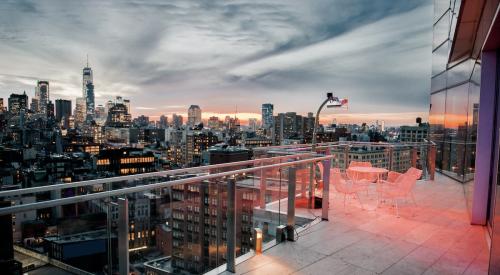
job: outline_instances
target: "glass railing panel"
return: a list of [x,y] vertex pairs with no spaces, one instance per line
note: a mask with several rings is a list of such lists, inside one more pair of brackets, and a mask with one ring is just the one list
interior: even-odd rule
[[[118,258],[116,253],[117,239],[115,228],[114,215],[112,202],[106,198],[79,203],[77,208],[73,205],[65,205],[18,212],[10,215],[12,224],[12,244],[9,244],[10,236],[4,236],[3,243],[8,245],[1,249],[12,248],[14,259],[19,262],[23,272],[27,273],[49,263],[57,266],[62,272],[75,273],[86,272],[100,274],[110,274],[117,271]],[[28,195],[18,198],[4,198],[5,201],[9,201],[14,205],[22,205],[36,202],[35,196]],[[74,211],[77,211],[77,215],[73,215]],[[6,226],[2,222],[1,226]]]

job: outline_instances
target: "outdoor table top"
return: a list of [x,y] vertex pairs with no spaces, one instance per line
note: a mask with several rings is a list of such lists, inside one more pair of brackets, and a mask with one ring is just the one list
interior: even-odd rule
[[349,167],[348,170],[350,171],[362,173],[376,173],[381,174],[389,172],[390,171],[384,168],[372,167],[359,167],[355,166],[357,167]]

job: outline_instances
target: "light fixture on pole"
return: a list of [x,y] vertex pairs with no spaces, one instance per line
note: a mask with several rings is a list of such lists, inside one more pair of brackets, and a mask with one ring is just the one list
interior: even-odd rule
[[[328,92],[325,99],[318,109],[316,113],[315,121],[313,129],[313,133],[311,145],[311,152],[315,152],[317,140],[317,129],[319,126],[319,117],[322,110],[325,105],[327,105],[327,108],[338,108],[342,107],[348,103],[348,99],[340,99],[332,95],[334,93]],[[310,176],[309,181],[309,191],[308,208],[313,208],[313,200],[315,196],[314,178],[315,174],[315,165],[311,163],[309,175]]]
[[327,105],[327,108],[339,108],[344,106],[347,105],[348,101],[347,99],[340,99],[337,97],[333,96],[333,93],[329,92],[328,91],[327,96],[327,97],[323,103],[322,103],[317,111],[315,119],[314,128],[313,126],[312,146],[311,145],[312,151],[314,151],[316,146],[317,140],[316,136],[317,132],[317,128],[319,127],[319,117],[320,113],[325,105]]

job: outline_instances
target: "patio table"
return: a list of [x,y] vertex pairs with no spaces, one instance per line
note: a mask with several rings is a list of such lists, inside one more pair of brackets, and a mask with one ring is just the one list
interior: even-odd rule
[[[350,167],[349,166],[348,171],[354,172],[355,175],[364,174],[370,174],[368,175],[376,174],[377,176],[377,182],[379,182],[381,178],[382,175],[387,173],[390,171],[384,168],[372,167],[360,167],[354,166],[356,167]],[[358,179],[353,179],[356,180]]]

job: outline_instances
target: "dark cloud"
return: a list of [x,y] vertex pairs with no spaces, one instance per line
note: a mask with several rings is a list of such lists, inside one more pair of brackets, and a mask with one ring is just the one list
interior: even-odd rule
[[376,112],[382,106],[396,110],[427,111],[430,70],[430,54],[432,10],[429,0],[390,1],[376,0],[325,0],[311,1],[287,0],[183,1],[138,0],[120,1],[67,1],[63,0],[33,1],[0,1],[0,96],[4,97],[14,89],[32,91],[35,83],[29,84],[30,79],[50,79],[54,89],[53,95],[73,99],[81,93],[80,74],[88,53],[93,70],[97,97],[102,101],[119,94],[130,97],[140,110],[152,114],[163,106],[198,104],[208,110],[232,111],[237,103],[244,112],[258,112],[261,102],[275,101],[278,110],[304,112],[314,109],[318,103],[309,93],[321,94],[328,89],[335,89],[353,97],[353,111]]

